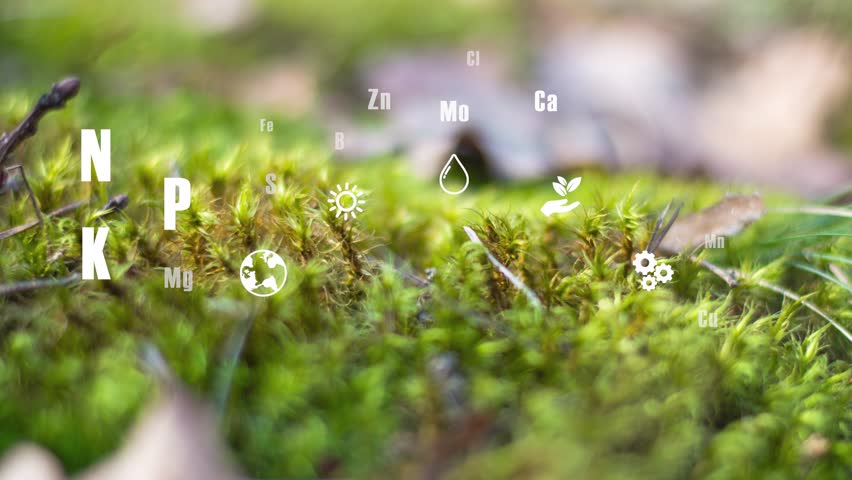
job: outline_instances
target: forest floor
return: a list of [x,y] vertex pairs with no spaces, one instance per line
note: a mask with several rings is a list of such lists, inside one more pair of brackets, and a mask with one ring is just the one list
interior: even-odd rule
[[[275,135],[259,134],[255,117],[186,94],[108,104],[84,89],[66,109],[49,115],[18,155],[44,213],[81,200],[86,203],[68,215],[47,218],[46,225],[0,240],[0,290],[33,279],[68,279],[67,285],[44,285],[0,296],[0,452],[26,439],[52,450],[70,471],[80,470],[113,451],[158,387],[137,365],[141,345],[156,345],[182,382],[219,409],[223,434],[242,469],[258,478],[308,477],[407,478],[440,473],[448,478],[849,478],[852,450],[850,340],[806,305],[764,287],[767,282],[797,293],[848,330],[852,325],[848,277],[852,256],[848,217],[772,211],[805,203],[780,193],[762,192],[769,212],[719,249],[700,252],[700,258],[743,273],[734,287],[685,254],[666,257],[675,272],[672,282],[645,292],[631,262],[647,245],[657,215],[673,199],[684,202],[683,216],[721,200],[731,186],[641,173],[569,172],[584,179],[570,197],[582,204],[571,213],[546,217],[538,209],[555,196],[549,180],[479,184],[458,196],[443,195],[436,181],[413,178],[402,158],[390,157],[360,164],[336,164],[319,129],[276,118]],[[266,299],[251,296],[237,276],[243,257],[260,248],[276,251],[287,263],[288,279],[282,291]],[[80,181],[80,128],[112,128],[112,182],[84,184]],[[112,281],[79,281],[82,226],[107,226],[110,231],[105,250]],[[163,230],[163,177],[183,176],[192,182],[191,208],[178,214],[176,231]],[[346,181],[366,192],[362,215],[346,221],[328,212],[327,193]],[[35,219],[24,191],[2,196],[0,231]],[[7,131],[30,109],[35,90],[0,94],[0,116]],[[193,291],[164,288],[164,267],[193,271]],[[98,213],[110,197],[127,193],[130,202],[121,212]],[[264,191],[266,174],[275,172],[280,189],[270,195]],[[701,327],[698,320],[717,313],[718,327]],[[500,261],[515,278],[500,273],[491,260]],[[250,326],[241,349],[230,348]],[[469,226],[482,243],[472,242],[463,227]]]

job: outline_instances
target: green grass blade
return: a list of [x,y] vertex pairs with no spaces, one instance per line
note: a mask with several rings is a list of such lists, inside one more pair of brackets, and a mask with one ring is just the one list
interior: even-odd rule
[[852,259],[845,257],[833,255],[823,254],[811,252],[805,252],[804,254],[806,257],[813,258],[846,264],[847,265],[852,265]]
[[842,287],[848,291],[848,292],[852,293],[852,287],[841,281],[835,277],[827,273],[809,265],[796,262],[792,262],[791,265],[802,270],[812,273],[824,279],[832,282]]

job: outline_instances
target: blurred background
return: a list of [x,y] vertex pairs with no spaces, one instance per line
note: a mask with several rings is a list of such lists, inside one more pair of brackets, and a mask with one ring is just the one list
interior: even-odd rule
[[[607,170],[650,169],[673,175],[704,176],[720,181],[780,189],[815,198],[842,191],[852,179],[849,157],[852,134],[849,39],[852,34],[852,5],[842,0],[741,2],[730,0],[569,1],[441,0],[434,2],[347,0],[325,3],[308,1],[200,0],[125,2],[48,0],[37,2],[6,2],[0,13],[0,87],[46,85],[68,73],[77,73],[101,99],[144,95],[154,97],[189,92],[266,116],[289,118],[317,128],[312,131],[330,145],[333,131],[346,132],[347,143],[339,158],[359,160],[391,152],[405,152],[414,173],[435,176],[451,151],[463,151],[484,176],[506,179],[534,177],[579,166],[598,166]],[[471,106],[470,123],[451,125],[439,123],[438,101],[450,97]],[[559,113],[534,113],[531,92],[541,89],[559,95]],[[392,93],[394,106],[389,112],[368,112],[369,87]],[[465,63],[467,50],[480,50],[481,65],[471,68]]]
[[[690,298],[705,302],[707,293],[683,265],[679,297],[647,296],[606,307],[621,291],[596,270],[572,276],[583,262],[569,254],[583,227],[599,236],[604,209],[627,211],[626,248],[641,241],[640,218],[680,196],[690,211],[716,202],[725,190],[764,193],[767,200],[826,199],[848,192],[852,177],[852,5],[848,0],[430,0],[286,0],[41,0],[34,2],[0,0],[0,112],[0,132],[9,131],[51,84],[71,73],[82,77],[81,97],[45,119],[40,134],[22,148],[40,204],[46,212],[76,199],[108,194],[78,182],[76,135],[80,128],[111,128],[115,174],[109,194],[130,192],[132,214],[117,221],[113,234],[133,247],[110,249],[136,293],[136,305],[104,286],[57,290],[0,304],[0,333],[8,338],[0,363],[1,447],[32,439],[53,449],[69,472],[81,471],[116,448],[147,398],[151,380],[137,370],[136,343],[151,336],[183,382],[193,388],[218,381],[218,353],[249,301],[225,267],[253,241],[279,243],[292,260],[288,293],[265,303],[237,374],[225,430],[238,462],[260,478],[305,477],[346,472],[368,476],[425,444],[420,462],[435,469],[497,422],[496,445],[530,425],[544,434],[509,455],[498,449],[480,465],[521,457],[556,472],[613,471],[611,478],[637,478],[638,457],[646,456],[647,478],[682,478],[684,472],[741,472],[778,454],[798,469],[798,443],[779,448],[781,434],[802,442],[778,406],[808,409],[801,416],[836,428],[844,405],[828,392],[820,401],[841,412],[815,416],[810,398],[769,402],[761,395],[781,362],[765,360],[777,344],[747,351],[760,372],[743,374],[743,389],[719,387],[707,369],[719,348],[710,338],[662,315]],[[553,270],[526,275],[533,289],[568,292],[553,313],[564,322],[546,324],[541,357],[532,336],[496,333],[506,321],[521,332],[539,329],[522,302],[477,317],[476,309],[429,313],[427,294],[403,283],[391,267],[357,276],[337,256],[339,227],[314,204],[317,192],[347,176],[347,172],[374,195],[358,225],[376,244],[390,245],[411,263],[413,272],[431,279],[435,266],[465,267],[469,245],[459,225],[466,214],[496,233],[484,243],[511,238],[503,259],[536,265],[553,252],[525,248],[543,239],[558,245]],[[155,427],[131,437],[180,458],[227,458],[202,407],[183,397],[153,414]],[[217,243],[194,231],[164,232],[158,214],[165,171],[193,179],[193,221],[213,232]],[[487,372],[474,399],[494,407],[496,419],[459,415],[458,437],[440,435],[431,405],[456,402],[462,371],[475,372],[480,356]],[[4,244],[0,273],[10,281],[70,273],[51,254],[28,254],[36,234]],[[772,227],[745,238],[728,258],[730,265],[750,264],[759,249],[764,264],[778,261],[781,247],[795,250],[778,225],[800,234],[804,223],[777,217]],[[538,211],[556,174],[571,177],[584,176],[576,197],[593,213],[544,225]],[[435,180],[450,153],[458,153],[482,189],[443,204]],[[605,336],[614,325],[635,336],[633,317],[647,318],[655,339],[678,350],[668,358]],[[161,266],[193,261],[199,275],[196,295],[163,292]],[[731,446],[692,469],[707,437],[730,425]],[[262,205],[275,215],[256,215],[268,171],[279,173],[289,188]],[[470,104],[470,122],[451,124],[439,121],[441,99]],[[616,392],[625,406],[614,421],[599,392],[637,380],[643,387]],[[558,95],[558,112],[535,112],[532,93],[539,90]],[[27,219],[29,206],[22,195],[3,215],[10,227]],[[371,88],[393,95],[389,111],[367,110]],[[773,437],[749,422],[768,419],[754,405],[774,407]],[[133,457],[132,441],[124,468],[165,464],[163,458]],[[64,222],[58,242],[76,245],[77,223]],[[488,302],[479,290],[461,290],[451,276],[441,288]],[[493,226],[489,210],[505,209],[514,216]],[[276,121],[272,136],[258,132],[260,118]],[[816,459],[828,449],[818,436],[809,447]],[[609,322],[579,328],[597,310]],[[584,401],[550,402],[569,390]],[[838,295],[830,304],[842,314],[849,299]],[[345,149],[334,150],[334,133],[345,133]],[[480,65],[467,65],[468,51],[479,51]],[[327,156],[346,167],[328,174]],[[131,478],[115,471],[87,479]],[[663,439],[651,452],[643,450],[655,434]],[[562,342],[565,333],[581,332],[576,343]],[[660,337],[654,320],[675,334]],[[823,353],[817,341],[802,351]],[[827,219],[810,229],[822,236]],[[581,367],[563,367],[569,354]],[[811,372],[788,361],[790,371]],[[694,412],[701,403],[709,420]],[[654,423],[665,415],[679,422]]]

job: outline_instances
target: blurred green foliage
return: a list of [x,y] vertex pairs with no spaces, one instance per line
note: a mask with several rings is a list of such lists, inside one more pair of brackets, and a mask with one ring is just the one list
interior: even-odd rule
[[[462,39],[471,44],[503,47],[523,58],[528,52],[537,9],[527,2],[508,0],[438,0],[427,2],[408,0],[340,0],[336,2],[253,0],[249,21],[225,30],[199,28],[188,3],[161,0],[112,2],[103,0],[44,0],[37,2],[4,2],[0,11],[0,56],[4,62],[2,82],[38,79],[47,80],[69,72],[104,75],[127,82],[157,70],[197,68],[204,65],[234,68],[282,57],[310,59],[324,82],[344,83],[357,67],[376,54],[459,44]],[[827,28],[843,36],[849,35],[848,25],[852,22],[852,6],[845,0],[794,0],[747,2],[724,0],[708,7],[701,17],[711,30],[718,30],[722,38],[731,33],[770,29],[778,25],[814,25]],[[607,7],[613,11],[643,12],[704,11],[669,0],[645,0],[638,2],[609,2]],[[587,14],[589,9],[582,1],[575,5],[578,17]],[[539,14],[546,14],[546,5]]]
[[50,78],[72,72],[87,76],[106,76],[132,83],[138,78],[160,70],[198,68],[206,64],[215,64],[221,68],[247,66],[269,58],[292,57],[311,58],[323,81],[344,81],[357,65],[368,57],[382,51],[442,45],[467,37],[499,39],[509,44],[520,26],[513,20],[511,2],[462,2],[447,0],[427,2],[372,0],[345,0],[328,3],[300,0],[283,2],[269,1],[256,2],[253,19],[247,24],[227,31],[207,31],[195,29],[192,14],[185,3],[159,0],[147,1],[108,2],[101,0],[47,0],[34,3],[9,4],[0,20],[0,58],[5,58],[10,79]]

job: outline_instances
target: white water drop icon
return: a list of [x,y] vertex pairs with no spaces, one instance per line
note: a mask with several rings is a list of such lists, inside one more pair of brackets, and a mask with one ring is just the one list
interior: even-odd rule
[[[469,176],[467,171],[456,154],[453,154],[443,168],[439,177],[439,184],[443,191],[451,195],[457,195],[463,193],[467,188],[469,184]],[[464,176],[464,185],[459,189],[454,191],[450,190],[444,185],[444,181],[450,173],[454,166],[455,165],[460,169]]]

